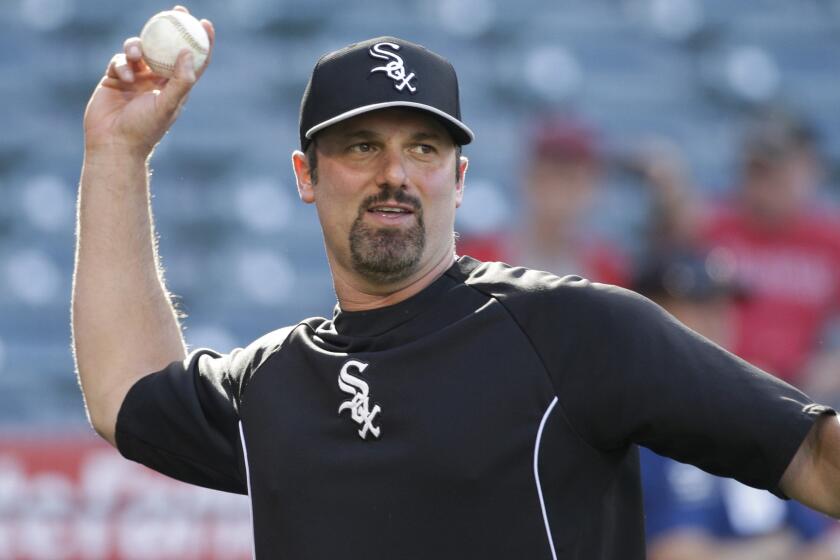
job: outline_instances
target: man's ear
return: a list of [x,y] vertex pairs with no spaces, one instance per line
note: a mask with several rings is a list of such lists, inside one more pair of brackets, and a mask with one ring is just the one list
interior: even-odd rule
[[293,170],[296,177],[297,189],[301,200],[305,203],[310,204],[315,201],[314,186],[312,180],[312,175],[307,156],[301,150],[295,150],[292,155],[292,160]]
[[463,199],[464,189],[464,184],[466,172],[468,168],[468,158],[464,156],[460,156],[459,165],[459,179],[456,185],[456,196],[455,200],[456,204],[456,208],[460,207]]

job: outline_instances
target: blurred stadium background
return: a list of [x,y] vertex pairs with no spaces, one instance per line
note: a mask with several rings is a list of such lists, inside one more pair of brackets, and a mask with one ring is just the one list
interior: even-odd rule
[[[334,300],[315,213],[297,200],[288,155],[296,148],[298,103],[313,63],[321,53],[367,37],[392,33],[423,44],[450,58],[460,74],[464,118],[478,138],[465,152],[471,162],[458,230],[466,234],[504,229],[519,218],[518,187],[528,122],[541,111],[570,110],[593,124],[616,161],[640,139],[654,135],[671,139],[682,151],[696,183],[714,194],[724,193],[734,182],[738,134],[745,115],[757,104],[781,101],[814,121],[833,169],[840,160],[840,0],[425,0],[340,2],[336,0],[194,0],[187,5],[195,15],[214,20],[218,38],[212,65],[153,159],[154,206],[168,286],[184,312],[187,343],[227,350],[302,317],[330,313]],[[69,301],[74,242],[75,194],[83,148],[81,122],[86,101],[109,59],[152,13],[171,6],[161,1],[131,3],[84,0],[1,0],[0,5],[0,58],[4,77],[0,85],[0,279],[0,558],[242,558],[250,555],[247,500],[175,486],[119,459],[90,437],[70,352]],[[615,170],[607,175],[595,227],[634,253],[649,204],[631,175]],[[836,198],[836,168],[824,194]]]

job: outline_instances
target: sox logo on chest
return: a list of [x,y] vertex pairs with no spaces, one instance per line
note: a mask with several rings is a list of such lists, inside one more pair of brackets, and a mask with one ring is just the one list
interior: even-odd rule
[[376,438],[380,438],[380,426],[374,426],[373,422],[375,417],[381,412],[381,407],[377,404],[370,408],[369,387],[368,383],[351,373],[351,367],[358,373],[362,373],[367,368],[369,364],[356,360],[349,360],[342,367],[338,377],[339,389],[353,397],[349,400],[342,402],[338,410],[339,416],[344,410],[349,410],[351,419],[362,427],[358,430],[358,434],[364,441],[369,433]]

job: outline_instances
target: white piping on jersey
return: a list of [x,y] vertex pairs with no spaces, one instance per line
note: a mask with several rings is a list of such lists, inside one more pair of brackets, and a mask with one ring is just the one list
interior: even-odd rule
[[542,418],[538,431],[535,444],[533,465],[535,481],[548,540],[553,560],[557,560],[557,557],[548,519],[543,495],[541,485],[538,467],[540,445],[544,427],[549,416],[559,399],[555,396],[549,405]]
[[250,518],[252,531],[252,559],[256,560],[255,545],[254,519],[253,510],[253,498],[251,492],[251,484],[247,450],[244,433],[243,424],[241,420],[239,422],[239,430],[244,461],[246,474],[246,481],[248,494]]

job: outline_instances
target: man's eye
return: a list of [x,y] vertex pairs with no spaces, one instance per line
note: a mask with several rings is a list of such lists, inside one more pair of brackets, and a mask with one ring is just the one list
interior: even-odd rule
[[371,144],[367,143],[359,143],[351,146],[351,150],[356,152],[363,153],[371,152],[373,148]]
[[413,152],[420,154],[431,154],[435,152],[435,148],[433,146],[426,144],[419,144],[413,147]]

